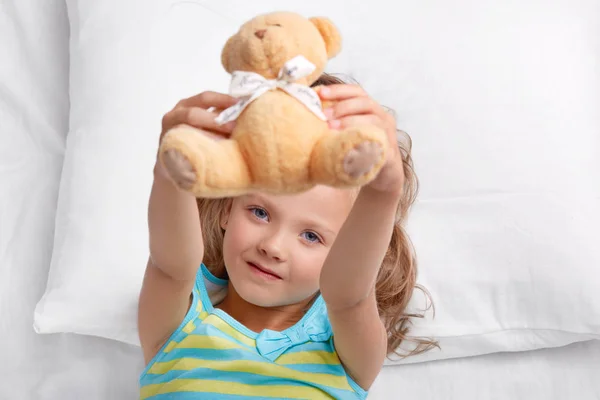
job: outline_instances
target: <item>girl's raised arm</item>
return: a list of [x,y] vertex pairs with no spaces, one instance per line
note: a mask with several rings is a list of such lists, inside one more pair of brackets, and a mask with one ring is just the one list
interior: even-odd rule
[[389,151],[386,163],[376,178],[360,190],[349,216],[338,234],[322,269],[320,281],[320,289],[328,309],[336,350],[349,375],[364,389],[368,389],[380,371],[387,352],[387,332],[378,312],[375,290],[377,276],[389,246],[400,202],[402,198],[404,182],[403,161],[397,145],[395,119],[356,85],[332,85],[320,90],[321,97],[336,104],[325,113],[331,116],[330,124],[342,129],[353,124],[376,124],[388,133]]
[[[150,252],[139,300],[138,319],[139,335],[146,362],[150,360],[184,319],[190,305],[191,295],[198,269],[203,259],[204,251],[201,224],[195,196],[179,188],[171,178],[162,164],[157,162],[154,169],[154,180],[148,206],[148,217]],[[216,114],[207,110],[211,107],[222,109],[233,105],[237,100],[227,95],[211,92],[204,92],[196,96],[183,100],[172,110],[163,117],[161,138],[170,129],[178,125],[186,124],[205,131],[207,135],[213,136],[209,131],[218,131],[225,134],[231,134],[231,125],[217,126],[214,120]]]

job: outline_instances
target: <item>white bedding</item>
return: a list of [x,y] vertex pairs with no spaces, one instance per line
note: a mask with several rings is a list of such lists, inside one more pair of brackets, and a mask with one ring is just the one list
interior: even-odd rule
[[[485,399],[510,400],[591,400],[600,398],[600,381],[598,375],[600,360],[600,340],[577,343],[560,348],[514,353],[499,353],[482,356],[385,367],[371,391],[369,399],[380,400],[396,399],[443,400]],[[19,351],[14,352],[17,362],[10,365],[5,362],[0,365],[0,400],[107,400],[136,399],[137,377],[143,363],[138,347],[104,339],[70,334],[36,336],[31,330],[31,313],[20,317],[12,327],[12,337],[17,340],[10,345]],[[4,339],[8,333],[3,325],[0,335]]]
[[[68,28],[63,2],[59,0],[21,0],[0,4],[0,400],[108,400],[135,399],[137,395],[137,377],[143,366],[140,348],[110,340],[69,334],[36,335],[32,329],[34,307],[45,289],[52,247],[57,194],[67,128],[67,42]],[[389,367],[385,367],[371,392],[370,399],[462,399],[559,400],[567,399],[590,400],[600,398],[600,341],[589,341],[561,348],[515,353],[507,353]]]

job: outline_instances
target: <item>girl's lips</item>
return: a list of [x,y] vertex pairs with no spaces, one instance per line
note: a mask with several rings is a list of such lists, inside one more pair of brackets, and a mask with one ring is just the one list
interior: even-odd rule
[[247,263],[254,272],[263,276],[264,277],[270,279],[279,280],[283,279],[280,276],[268,269],[258,264],[256,264],[251,262],[247,262]]

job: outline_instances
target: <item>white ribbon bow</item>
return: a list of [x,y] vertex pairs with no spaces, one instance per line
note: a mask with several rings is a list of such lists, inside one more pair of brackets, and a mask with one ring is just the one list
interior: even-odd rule
[[219,125],[235,120],[248,105],[257,98],[268,91],[280,88],[298,100],[321,119],[325,121],[327,118],[323,113],[320,99],[316,92],[311,88],[304,85],[293,83],[296,80],[307,76],[314,71],[316,67],[304,57],[300,55],[295,57],[284,64],[278,75],[277,79],[269,80],[258,74],[253,72],[241,71],[233,71],[230,86],[230,96],[241,98],[241,100],[233,106],[226,109],[217,116],[215,120]]

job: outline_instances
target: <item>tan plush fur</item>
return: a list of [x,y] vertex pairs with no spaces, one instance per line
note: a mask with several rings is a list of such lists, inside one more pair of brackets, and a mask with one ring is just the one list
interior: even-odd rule
[[[375,177],[386,157],[386,136],[382,130],[373,126],[354,127],[339,131],[333,131],[304,105],[284,91],[277,89],[263,94],[247,106],[240,116],[229,139],[216,141],[202,134],[195,128],[185,125],[174,128],[165,135],[158,154],[168,171],[178,185],[200,197],[224,197],[235,196],[254,191],[277,193],[293,193],[308,189],[316,184],[344,187],[363,185]],[[258,16],[247,22],[226,43],[222,52],[222,64],[229,73],[237,70],[256,72],[268,79],[275,79],[284,63],[301,54],[317,67],[311,75],[296,82],[310,86],[322,73],[328,60],[341,50],[341,37],[336,27],[326,18],[306,18],[298,14],[287,12],[277,12]],[[266,29],[261,39],[255,32]]]

